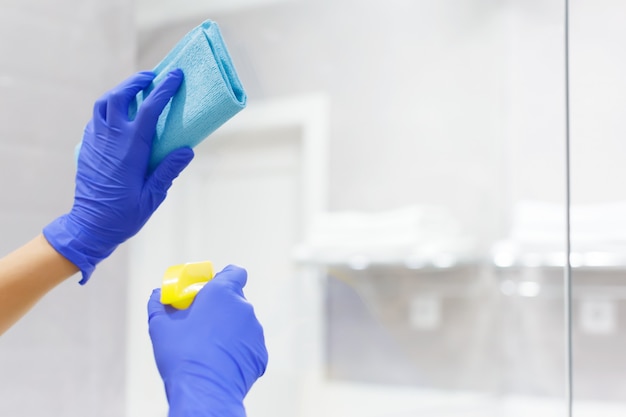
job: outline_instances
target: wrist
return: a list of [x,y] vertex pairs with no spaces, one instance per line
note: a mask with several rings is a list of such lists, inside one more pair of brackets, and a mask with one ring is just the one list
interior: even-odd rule
[[78,267],[57,251],[47,240],[43,234],[39,234],[31,243],[38,248],[39,257],[45,265],[51,276],[56,277],[60,280],[63,280],[73,275],[79,271]]
[[43,235],[51,246],[60,254],[71,262],[80,269],[82,276],[80,284],[85,284],[88,280],[95,269],[96,265],[112,253],[115,247],[103,249],[103,247],[96,238],[91,236],[72,220],[70,214],[65,214],[54,220],[43,229]]

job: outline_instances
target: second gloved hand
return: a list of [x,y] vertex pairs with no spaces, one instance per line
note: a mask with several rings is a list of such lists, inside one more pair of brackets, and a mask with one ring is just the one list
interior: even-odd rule
[[79,268],[82,273],[81,285],[88,280],[97,263],[110,255],[116,247],[137,233],[164,199],[172,182],[194,157],[191,148],[181,148],[170,153],[151,174],[147,171],[158,118],[183,81],[183,71],[175,70],[153,89],[143,102],[134,118],[129,117],[130,110],[138,93],[150,86],[155,74],[151,72],[139,72],[100,98],[94,105],[93,117],[86,127],[77,163],[76,185],[74,203],[70,212],[56,219],[43,229],[44,236],[55,249]]
[[160,303],[160,290],[154,290],[148,305],[149,329],[158,370],[164,382],[170,408],[169,417],[245,417],[243,401],[254,382],[265,372],[268,357],[262,328],[255,315],[252,305],[248,303],[242,294],[248,276],[244,269],[234,266],[228,266],[203,287],[188,310],[178,310]]

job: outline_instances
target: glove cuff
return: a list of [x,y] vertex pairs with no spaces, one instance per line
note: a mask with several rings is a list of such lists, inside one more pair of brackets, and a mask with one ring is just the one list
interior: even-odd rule
[[95,268],[98,263],[107,257],[115,250],[116,246],[106,250],[97,251],[96,248],[102,249],[102,246],[97,239],[86,234],[81,227],[75,224],[71,219],[68,213],[54,220],[43,229],[43,235],[54,249],[70,261],[79,268],[82,274],[82,278],[78,283],[84,285],[89,279]]

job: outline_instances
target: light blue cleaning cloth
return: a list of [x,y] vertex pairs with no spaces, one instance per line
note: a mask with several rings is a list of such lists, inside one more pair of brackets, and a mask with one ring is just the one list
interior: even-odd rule
[[[184,71],[184,80],[179,90],[164,110],[158,121],[150,164],[151,172],[163,158],[173,150],[184,146],[195,147],[207,137],[246,106],[247,97],[233,65],[217,24],[213,21],[207,20],[186,35],[153,70],[157,75],[153,82],[153,86],[166,76],[169,71],[179,68]],[[139,106],[142,96],[149,94],[149,89],[138,96]]]
[[[150,173],[172,150],[186,146],[193,148],[246,106],[247,97],[233,65],[217,24],[213,21],[207,20],[186,34],[154,69],[156,76],[150,87],[138,95],[136,105],[129,110],[131,118],[135,116],[136,110],[146,96],[170,71],[180,67],[184,73],[184,80],[179,90],[165,108],[158,120],[149,168]],[[80,148],[80,143],[75,152],[77,158]]]

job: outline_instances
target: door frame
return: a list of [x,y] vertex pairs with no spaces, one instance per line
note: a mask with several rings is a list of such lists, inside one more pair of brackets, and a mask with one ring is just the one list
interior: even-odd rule
[[[129,242],[129,275],[126,306],[127,316],[126,343],[126,417],[137,417],[157,413],[166,407],[164,394],[159,402],[152,393],[164,391],[152,358],[147,326],[145,303],[151,289],[159,284],[163,271],[155,267],[153,259],[171,259],[173,264],[183,254],[171,255],[171,241],[157,238],[162,235],[175,236],[179,207],[166,202],[153,217],[145,229]],[[312,226],[318,216],[328,211],[328,151],[330,131],[330,100],[327,94],[320,93],[301,96],[275,99],[250,103],[247,108],[220,128],[219,133],[229,134],[248,133],[263,129],[297,128],[300,132],[301,165],[299,217],[302,221],[302,246],[307,247],[312,235]],[[299,287],[304,294],[293,295],[304,301],[302,313],[307,322],[307,335],[303,338],[312,344],[298,341],[298,345],[307,346],[301,359],[306,360],[308,380],[313,376],[317,386],[321,379],[323,340],[322,287],[316,284],[315,275],[304,271],[301,276],[305,282]]]

